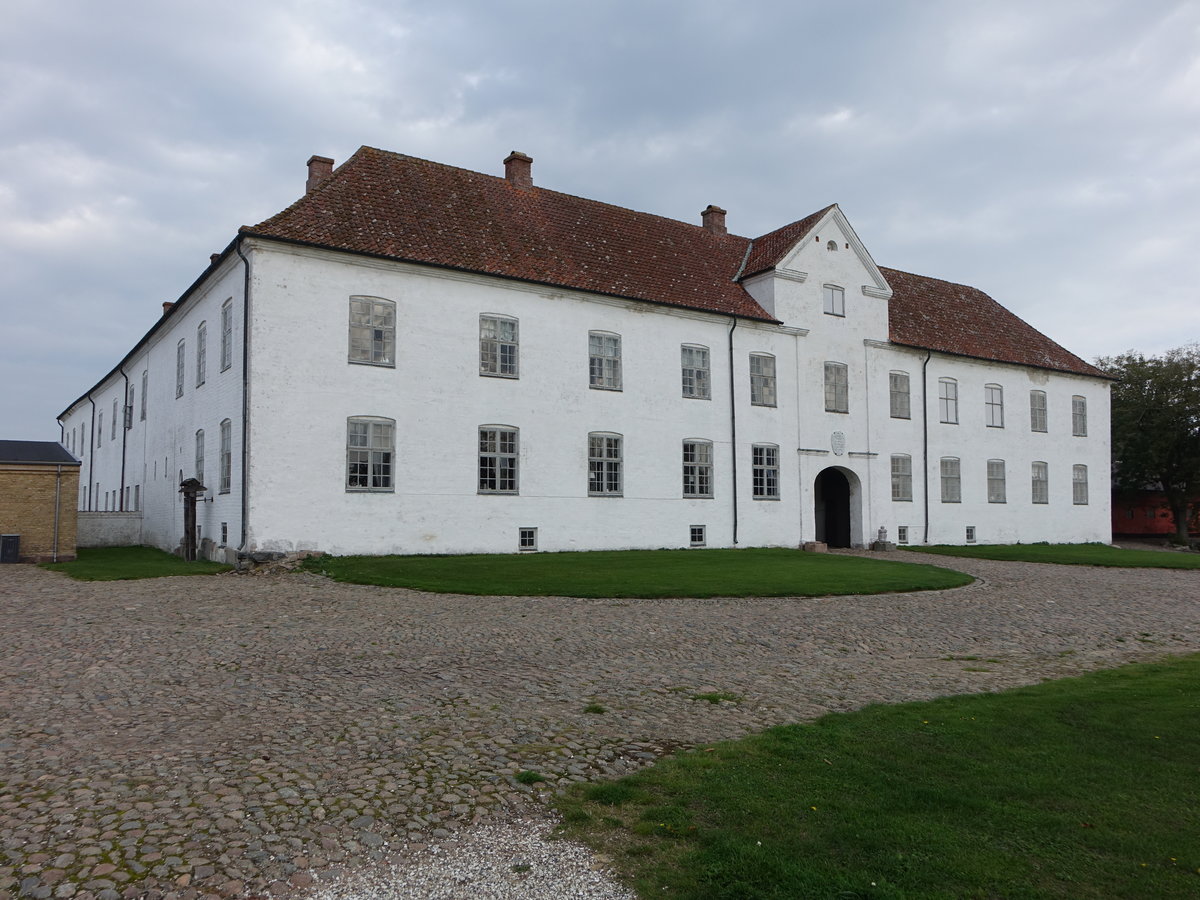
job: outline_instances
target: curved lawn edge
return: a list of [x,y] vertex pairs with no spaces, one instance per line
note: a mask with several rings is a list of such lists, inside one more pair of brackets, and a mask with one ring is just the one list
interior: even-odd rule
[[962,558],[1102,567],[1137,568],[1200,569],[1200,553],[1178,551],[1140,550],[1113,547],[1107,544],[1089,543],[1085,544],[1028,544],[959,546],[953,545],[907,546],[898,549],[916,553]]
[[744,549],[591,551],[529,554],[488,554],[449,556],[324,556],[307,559],[303,567],[342,582],[411,589],[439,593],[485,596],[556,596],[588,599],[745,598],[842,596],[948,589],[972,584],[974,577],[940,565],[811,553],[785,548],[752,548]]

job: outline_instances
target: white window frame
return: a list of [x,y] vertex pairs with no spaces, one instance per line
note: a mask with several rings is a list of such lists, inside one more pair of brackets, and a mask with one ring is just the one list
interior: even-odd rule
[[977,531],[976,526],[971,525],[969,526],[965,526],[965,538],[967,543],[975,543],[977,540]]
[[1047,396],[1045,391],[1030,390],[1030,432],[1044,433],[1048,432]]
[[205,441],[204,429],[198,429],[195,434],[194,478],[204,485]]
[[345,488],[347,493],[381,493],[394,492],[395,476],[395,419],[375,416],[353,416],[347,418]]
[[482,376],[515,379],[519,378],[519,322],[517,318],[496,314],[486,313],[479,316],[479,374]]
[[894,370],[889,373],[889,409],[891,418],[906,419],[911,419],[911,385],[909,373],[904,371]]
[[1072,468],[1072,496],[1074,505],[1088,505],[1089,500],[1088,479],[1088,466],[1081,464],[1075,464]]
[[230,493],[231,487],[232,452],[231,419],[225,419],[220,423],[219,430],[220,439],[219,462],[220,471],[219,476],[219,493],[224,494]]
[[141,385],[140,420],[146,421],[147,404],[148,382],[148,370],[144,370],[142,374]]
[[373,296],[357,295],[349,297],[348,332],[348,362],[352,364],[395,368],[396,363],[396,301]]
[[961,490],[961,459],[956,457],[942,457],[940,463],[941,503],[961,503],[962,499]]
[[1040,505],[1049,504],[1048,463],[1044,461],[1036,461],[1031,464],[1031,503]]
[[892,454],[891,459],[891,497],[894,502],[912,502],[913,497],[912,484],[912,459],[910,454]]
[[530,552],[537,551],[538,547],[538,528],[525,526],[518,529],[518,550],[524,552]]
[[196,387],[199,387],[205,383],[206,379],[206,360],[207,326],[204,320],[197,326],[196,343],[197,341],[196,354]]
[[774,444],[754,444],[752,448],[752,497],[756,500],[780,500],[779,465],[779,446]]
[[589,348],[589,388],[599,390],[622,391],[621,335],[612,332],[590,331],[588,336]]
[[751,406],[777,407],[777,392],[776,359],[774,355],[765,353],[750,353],[749,358],[750,386],[750,396]]
[[119,402],[117,398],[114,398],[112,405],[112,417],[110,426],[111,430],[110,436],[110,440],[115,441],[117,432],[119,419],[118,416]]
[[623,497],[623,435],[609,432],[591,432],[588,436],[588,496],[605,497]]
[[831,284],[824,284],[823,289],[823,308],[824,314],[840,317],[845,317],[845,295],[844,288]]
[[842,414],[848,413],[848,366],[844,363],[833,361],[825,361],[824,366],[824,389],[825,411]]
[[689,525],[689,547],[706,547],[706,525]]
[[175,395],[177,399],[183,396],[184,389],[185,367],[185,355],[186,353],[185,340],[181,338],[177,345],[176,376],[176,391]]
[[103,411],[99,411],[97,415],[97,424],[95,429],[96,445],[97,449],[102,446],[103,425]]
[[988,459],[986,473],[987,481],[987,499],[989,503],[1000,504],[1006,504],[1006,462],[1002,459]]
[[1079,394],[1072,397],[1072,436],[1087,437],[1087,399]]
[[947,377],[939,378],[939,415],[941,423],[950,424],[958,424],[958,383],[956,379]]
[[507,425],[483,425],[478,428],[478,494],[507,494],[514,495],[519,493],[519,428]]
[[711,499],[713,495],[713,442],[703,439],[687,439],[682,442],[682,493],[685,498]]
[[908,525],[902,525],[897,527],[897,543],[903,545],[909,544]]
[[228,298],[221,307],[221,336],[220,359],[221,372],[229,369],[232,364],[232,298]]
[[682,397],[690,399],[711,400],[711,376],[709,348],[703,345],[683,344],[681,348],[681,371]]
[[1003,390],[1001,384],[985,384],[985,410],[986,426],[990,428],[1004,428],[1004,413]]

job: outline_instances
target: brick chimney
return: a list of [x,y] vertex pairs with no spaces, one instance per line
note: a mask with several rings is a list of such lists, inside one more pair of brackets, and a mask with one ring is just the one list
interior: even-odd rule
[[531,172],[532,158],[525,154],[514,150],[504,160],[506,180],[513,186],[523,190],[527,190],[533,187]]
[[164,316],[169,313],[175,304],[170,301],[166,301],[162,303],[162,313]]
[[211,253],[210,256],[210,265],[215,264],[220,257],[220,253]]
[[306,183],[306,193],[312,192],[329,177],[331,177],[334,160],[327,157],[312,155],[307,163],[308,175]]
[[703,227],[712,233],[720,235],[728,234],[725,222],[726,210],[710,204],[707,208],[702,211],[702,219]]

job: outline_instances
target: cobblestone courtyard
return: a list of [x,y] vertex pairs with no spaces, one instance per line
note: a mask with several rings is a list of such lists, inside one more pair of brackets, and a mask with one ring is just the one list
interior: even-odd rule
[[[88,584],[27,566],[0,566],[0,896],[80,898],[242,896],[303,893],[314,877],[388,860],[495,813],[537,802],[539,788],[624,773],[673,748],[871,703],[995,689],[1166,654],[1200,650],[1200,571],[1115,570],[941,559],[983,580],[949,592],[795,600],[598,600],[450,596],[337,584],[314,575],[218,576]],[[512,777],[528,768],[549,778],[532,789]],[[714,690],[742,699],[713,704],[692,696]]]

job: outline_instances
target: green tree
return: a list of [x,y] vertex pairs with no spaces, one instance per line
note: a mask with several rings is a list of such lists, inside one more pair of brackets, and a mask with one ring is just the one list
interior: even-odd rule
[[1171,350],[1159,357],[1147,356],[1132,350],[1120,355],[1098,359],[1097,364],[1118,379],[1112,390],[1112,448],[1114,485],[1123,490],[1140,490],[1159,485],[1165,494],[1174,519],[1177,540],[1187,542],[1189,518],[1200,492],[1200,345],[1193,344]]

